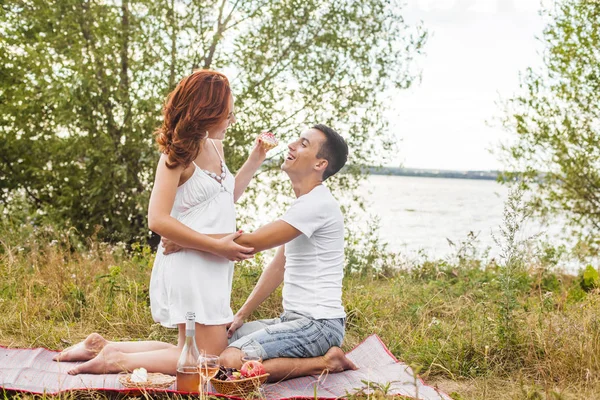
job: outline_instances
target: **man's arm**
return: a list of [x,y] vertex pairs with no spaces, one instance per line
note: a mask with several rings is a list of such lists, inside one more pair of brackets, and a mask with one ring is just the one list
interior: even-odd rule
[[285,262],[284,246],[280,246],[277,250],[274,258],[263,271],[258,282],[242,307],[237,312],[232,323],[228,326],[228,337],[231,337],[236,330],[243,324],[245,319],[265,300],[269,297],[272,292],[282,283],[284,278]]
[[254,248],[253,254],[264,250],[273,248],[287,243],[302,234],[302,232],[283,220],[277,220],[275,221],[263,226],[251,233],[243,234],[234,241],[242,246]]
[[[236,244],[249,248],[253,248],[252,252],[247,254],[254,254],[258,252],[280,246],[290,241],[303,233],[286,222],[282,220],[277,220],[263,226],[251,233],[245,233],[235,239]],[[165,249],[164,253],[165,255],[177,252],[185,247],[169,239],[163,238],[163,245]],[[216,239],[220,239],[228,235],[224,234],[207,234],[206,236]]]

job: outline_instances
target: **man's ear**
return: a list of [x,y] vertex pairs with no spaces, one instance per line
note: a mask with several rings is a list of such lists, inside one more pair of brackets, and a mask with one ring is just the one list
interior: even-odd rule
[[322,173],[324,172],[328,165],[328,161],[325,159],[319,159],[315,165],[315,170],[316,170]]

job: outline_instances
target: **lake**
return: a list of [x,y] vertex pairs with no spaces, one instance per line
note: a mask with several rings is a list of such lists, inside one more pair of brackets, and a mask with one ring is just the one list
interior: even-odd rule
[[[498,237],[499,228],[503,220],[504,204],[509,194],[509,188],[492,180],[451,179],[377,175],[370,175],[362,185],[361,191],[367,200],[369,214],[380,217],[380,237],[389,244],[388,249],[408,255],[416,255],[420,252],[432,258],[443,258],[454,252],[447,239],[456,243],[465,240],[471,231],[478,235],[478,248],[482,251],[489,247],[491,257],[500,253],[493,237],[494,232]],[[546,233],[552,243],[558,244],[560,241],[554,237],[563,229],[561,225],[547,226],[535,221],[529,221],[525,226],[522,237],[527,237],[535,234]]]

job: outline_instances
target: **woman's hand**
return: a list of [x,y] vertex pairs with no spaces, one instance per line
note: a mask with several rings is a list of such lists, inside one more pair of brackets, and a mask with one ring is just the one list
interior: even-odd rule
[[[254,175],[266,158],[267,152],[274,147],[274,143],[268,143],[268,141],[277,142],[275,138],[271,134],[267,135],[261,134],[256,139],[252,150],[247,160],[239,170],[235,177],[234,202],[237,202],[244,192],[252,179]],[[262,140],[264,136],[266,141]]]
[[228,235],[218,240],[217,253],[221,256],[231,261],[240,261],[248,259],[253,258],[253,248],[245,247],[235,243],[235,239],[242,235],[242,231],[240,230],[236,232]]
[[266,159],[267,152],[268,150],[263,144],[262,140],[258,137],[257,137],[253,148],[249,156],[249,159],[252,159],[261,163]]
[[251,157],[262,163],[266,157],[267,152],[273,148],[277,147],[278,141],[271,132],[264,131],[260,134],[255,141],[255,144],[250,156]]
[[164,255],[175,253],[183,249],[183,247],[166,238],[163,237],[161,240],[162,245],[164,249],[163,252]]

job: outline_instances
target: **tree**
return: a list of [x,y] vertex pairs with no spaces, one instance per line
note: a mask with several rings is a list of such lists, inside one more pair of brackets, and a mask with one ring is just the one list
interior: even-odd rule
[[543,13],[549,20],[542,37],[545,48],[543,56],[544,66],[538,72],[530,68],[522,78],[523,93],[506,103],[506,126],[518,135],[513,144],[503,146],[503,152],[513,172],[507,173],[508,178],[518,178],[527,189],[531,189],[533,209],[542,215],[562,214],[566,216],[583,243],[592,245],[591,249],[597,251],[600,244],[600,37],[600,3],[583,0],[567,0],[557,2]]
[[[138,239],[147,236],[146,209],[158,155],[151,134],[159,124],[163,100],[179,79],[197,67],[223,70],[230,78],[236,98],[238,123],[229,132],[225,145],[230,170],[240,167],[257,133],[266,128],[273,129],[284,143],[312,122],[329,123],[345,135],[352,150],[351,160],[354,165],[375,162],[395,143],[381,114],[386,105],[386,91],[392,88],[407,88],[417,76],[411,60],[419,54],[427,35],[418,27],[407,27],[401,15],[402,7],[393,1],[364,0],[325,1],[309,0],[272,1],[180,0],[16,0],[3,3],[0,18],[0,115],[0,167],[0,200],[9,210],[23,204],[38,210],[37,217],[76,228],[86,236],[99,229],[98,238],[113,241]],[[357,186],[358,167],[334,179],[333,185],[350,190]],[[282,178],[271,176],[272,199],[282,190]],[[256,184],[245,199],[244,207],[251,207],[257,193]],[[277,159],[266,165],[277,165]]]

